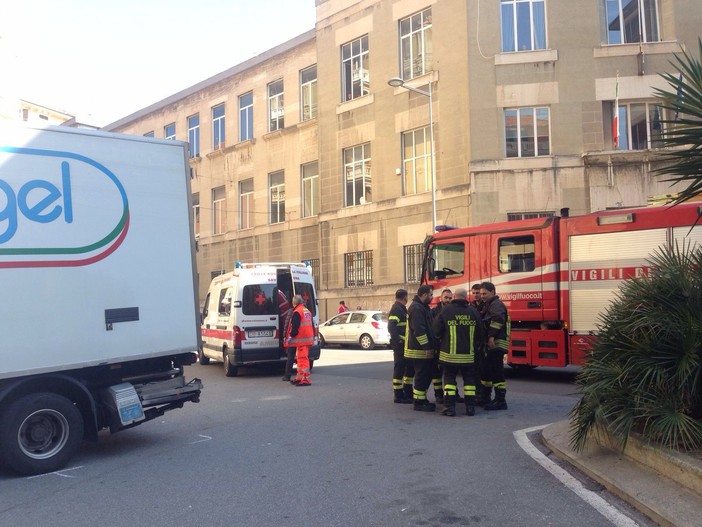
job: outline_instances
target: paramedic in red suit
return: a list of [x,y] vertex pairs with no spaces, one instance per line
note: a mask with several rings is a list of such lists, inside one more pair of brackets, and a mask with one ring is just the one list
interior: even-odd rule
[[[290,322],[290,316],[292,312],[292,306],[283,292],[278,289],[278,295],[279,327],[282,328],[282,333],[284,340],[288,333]],[[292,372],[294,364],[296,348],[292,347],[287,347],[284,341],[284,347],[286,354],[286,363],[284,376],[282,378],[283,381],[287,382],[291,381]]]
[[312,313],[306,308],[300,295],[295,295],[292,302],[293,306],[293,310],[289,327],[286,336],[285,342],[286,346],[295,347],[297,360],[297,374],[295,379],[291,383],[298,386],[310,386],[310,364],[308,355],[310,346],[314,345],[314,330]]

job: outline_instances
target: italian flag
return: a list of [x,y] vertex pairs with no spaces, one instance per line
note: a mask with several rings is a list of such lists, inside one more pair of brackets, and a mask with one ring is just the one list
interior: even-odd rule
[[614,148],[617,149],[619,148],[619,104],[618,100],[619,96],[619,77],[617,73],[615,92],[615,99],[613,117],[613,138]]

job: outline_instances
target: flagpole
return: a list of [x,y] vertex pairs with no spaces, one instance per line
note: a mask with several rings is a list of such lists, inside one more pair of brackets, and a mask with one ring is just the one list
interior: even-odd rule
[[613,121],[613,141],[615,150],[619,149],[619,72],[617,71],[615,90],[615,97]]

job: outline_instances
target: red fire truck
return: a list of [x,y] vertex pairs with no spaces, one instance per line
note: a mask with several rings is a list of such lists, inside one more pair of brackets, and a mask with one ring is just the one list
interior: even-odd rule
[[427,239],[421,282],[431,284],[437,292],[444,288],[466,287],[469,291],[472,284],[487,281],[494,283],[497,293],[508,309],[511,321],[511,341],[506,363],[518,369],[540,366],[563,367],[570,364],[581,365],[597,330],[599,318],[626,278],[648,275],[647,258],[659,247],[676,243],[702,243],[702,226],[694,226],[702,210],[699,202],[672,206],[611,210],[569,217],[565,208],[561,217],[536,218],[464,228],[446,228]]

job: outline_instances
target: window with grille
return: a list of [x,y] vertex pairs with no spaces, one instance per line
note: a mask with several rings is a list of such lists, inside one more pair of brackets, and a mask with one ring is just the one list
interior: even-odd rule
[[432,16],[430,8],[399,20],[400,34],[400,48],[402,67],[402,78],[406,80],[420,76],[433,70],[432,31]]
[[423,244],[414,244],[412,245],[407,245],[403,247],[404,261],[404,267],[405,283],[420,283],[423,254]]
[[507,214],[507,221],[516,221],[525,219],[529,219],[545,217],[555,217],[555,211],[538,211],[534,212],[513,212]]
[[360,287],[373,285],[373,251],[360,251],[362,252],[347,253],[344,255],[345,267],[345,287]]

